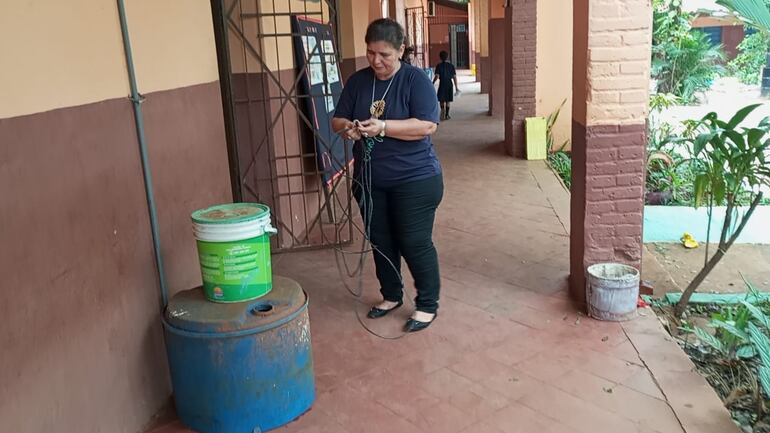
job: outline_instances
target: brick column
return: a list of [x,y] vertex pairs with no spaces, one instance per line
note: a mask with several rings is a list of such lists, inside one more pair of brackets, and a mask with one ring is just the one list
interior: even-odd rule
[[537,22],[537,0],[509,0],[505,13],[505,90],[505,149],[509,155],[519,158],[525,158],[524,127],[524,119],[535,115],[536,109],[536,72]]
[[592,264],[607,261],[625,263],[639,268],[641,264],[644,180],[646,152],[645,120],[647,114],[651,41],[652,13],[649,0],[574,0],[572,170],[573,182],[571,198],[571,265],[570,286],[572,294],[577,300],[585,301],[585,269]]

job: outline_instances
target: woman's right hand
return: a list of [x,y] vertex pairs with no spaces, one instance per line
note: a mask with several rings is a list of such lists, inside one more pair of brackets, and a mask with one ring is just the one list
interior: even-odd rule
[[357,127],[354,122],[350,121],[346,121],[345,125],[341,134],[345,139],[352,140],[356,141],[361,140],[362,136],[360,131]]

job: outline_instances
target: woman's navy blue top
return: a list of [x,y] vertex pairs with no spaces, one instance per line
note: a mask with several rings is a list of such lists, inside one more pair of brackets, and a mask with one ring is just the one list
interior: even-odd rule
[[[406,141],[386,136],[380,141],[375,142],[371,155],[371,177],[373,186],[384,188],[435,176],[441,173],[441,167],[434,150],[430,136],[426,136],[416,141]],[[381,120],[401,120],[414,118],[439,124],[439,109],[433,85],[425,72],[403,62],[400,69],[392,78],[393,82],[385,98],[385,110]],[[390,80],[377,80],[371,67],[357,71],[350,77],[344,87],[333,117],[364,121],[371,118],[370,109],[372,102],[372,88],[374,82],[374,100],[382,99]],[[361,180],[363,155],[363,140],[355,143],[353,150],[355,159],[354,176]]]

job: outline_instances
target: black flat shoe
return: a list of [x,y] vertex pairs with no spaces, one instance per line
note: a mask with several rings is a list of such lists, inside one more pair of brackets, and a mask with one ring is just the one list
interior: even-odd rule
[[381,309],[373,306],[367,314],[367,317],[371,319],[381,318],[403,305],[403,301],[399,301],[397,305],[390,309]]
[[404,327],[404,332],[410,333],[411,332],[415,332],[423,330],[429,327],[436,318],[437,314],[436,312],[430,322],[423,322],[410,318],[406,323]]

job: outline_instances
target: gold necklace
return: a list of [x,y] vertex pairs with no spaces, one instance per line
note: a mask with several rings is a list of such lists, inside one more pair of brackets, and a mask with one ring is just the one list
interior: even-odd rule
[[372,97],[372,101],[370,107],[370,114],[374,119],[378,119],[384,115],[385,105],[385,98],[389,90],[398,71],[396,71],[390,79],[385,91],[381,99],[375,100],[375,91],[377,79],[375,74],[373,78]]

